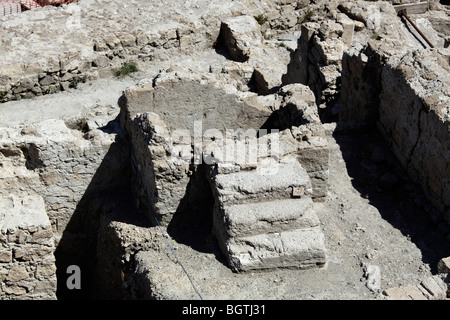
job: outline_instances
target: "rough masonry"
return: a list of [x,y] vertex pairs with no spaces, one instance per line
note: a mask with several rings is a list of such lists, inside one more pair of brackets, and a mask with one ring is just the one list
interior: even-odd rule
[[[218,81],[215,75],[197,75],[180,71],[160,75],[152,81],[143,80],[141,85],[127,90],[122,98],[121,113],[122,124],[132,144],[132,158],[139,202],[142,212],[154,223],[168,225],[176,214],[190,207],[195,207],[208,202],[204,185],[197,185],[192,177],[199,172],[211,180],[212,195],[214,199],[213,229],[224,251],[229,257],[231,267],[240,270],[288,266],[307,267],[326,264],[325,250],[316,215],[311,211],[312,199],[323,201],[326,196],[328,168],[328,149],[316,110],[312,92],[303,85],[293,85],[285,88],[271,100],[280,104],[262,105],[256,93],[240,92],[227,86],[225,74]],[[244,257],[249,249],[246,244],[238,250],[235,241],[249,241],[245,236],[257,236],[253,241],[262,242],[256,252],[250,254],[256,261],[249,261]],[[252,230],[255,224],[248,218],[249,211],[258,212],[260,222],[275,220],[266,227]],[[230,230],[236,223],[246,230],[236,233]],[[286,253],[280,254],[277,242],[286,244]],[[265,241],[273,242],[274,247],[266,249],[261,244]],[[181,109],[187,116],[179,117]],[[262,258],[272,253],[273,258]],[[265,134],[259,137],[261,127]],[[303,242],[306,249],[297,246]],[[267,205],[273,209],[263,210]],[[277,213],[282,208],[283,213]]]
[[[448,9],[430,1],[427,14],[412,16],[437,47],[430,50],[399,17],[392,4],[404,4],[411,1],[270,1],[205,1],[197,4],[198,8],[189,8],[190,2],[167,7],[163,0],[145,8],[133,1],[124,6],[111,1],[89,0],[59,8],[49,7],[0,18],[3,33],[0,45],[0,101],[5,102],[42,95],[74,90],[81,83],[111,76],[123,62],[137,60],[142,67],[167,60],[172,56],[209,48],[229,59],[224,64],[212,64],[203,72],[185,67],[163,69],[151,78],[146,78],[124,91],[116,106],[96,106],[77,116],[1,127],[0,134],[0,299],[52,299],[69,296],[61,278],[69,264],[77,264],[100,279],[83,278],[83,284],[98,281],[118,297],[180,298],[171,288],[159,288],[157,278],[167,276],[186,293],[191,287],[171,274],[172,262],[163,251],[164,239],[154,226],[159,223],[166,232],[185,212],[207,214],[211,219],[211,232],[226,258],[227,265],[235,272],[288,267],[304,269],[325,266],[328,252],[314,204],[327,201],[329,153],[323,121],[367,123],[381,132],[396,157],[440,213],[439,224],[450,221],[449,168],[449,58]],[[152,263],[157,259],[167,261],[165,270],[156,270]],[[405,294],[400,290],[386,290],[388,297]],[[430,293],[435,286],[434,280],[422,284]],[[278,47],[273,45],[273,38],[281,39]],[[442,297],[441,291],[431,297]]]

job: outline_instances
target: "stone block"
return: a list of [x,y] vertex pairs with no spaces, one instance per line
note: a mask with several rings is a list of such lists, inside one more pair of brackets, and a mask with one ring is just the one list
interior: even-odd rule
[[114,34],[108,34],[103,37],[104,44],[105,43],[108,47],[108,48],[112,50],[115,49],[120,46],[121,42]]
[[297,154],[297,158],[299,162],[302,166],[307,172],[314,172],[319,171],[328,170],[329,166],[329,147],[326,138],[322,137],[311,137],[307,143],[299,144],[299,149]]
[[251,48],[256,44],[262,44],[262,37],[260,27],[257,21],[252,16],[238,16],[227,19],[221,24],[221,35],[225,45],[231,57],[237,61],[244,62],[248,60],[250,56]]
[[123,47],[131,47],[135,45],[136,43],[136,38],[131,34],[124,32],[119,32],[121,33],[116,33],[116,35]]
[[389,288],[384,290],[383,293],[391,300],[410,300],[409,296],[406,293],[404,288],[400,287],[392,287],[394,288]]
[[40,175],[40,177],[45,184],[47,185],[51,185],[56,184],[65,180],[64,176],[61,172],[54,170],[56,171],[51,171],[45,172]]
[[265,234],[231,239],[226,243],[228,250],[228,258],[232,269],[242,271],[246,271],[250,270],[286,267],[293,267],[302,269],[306,269],[319,266],[323,266],[326,262],[326,250],[324,244],[324,237],[321,231],[317,228],[308,228],[269,234]]
[[342,40],[346,48],[350,48],[352,44],[353,40],[354,34],[355,25],[352,23],[348,24],[343,24],[343,29]]
[[291,163],[276,163],[276,170],[277,174],[271,175],[269,179],[266,175],[258,174],[257,170],[235,172],[228,174],[223,174],[215,176],[213,180],[213,189],[217,191],[217,199],[222,204],[236,204],[246,202],[252,202],[263,201],[273,199],[287,199],[291,197],[293,187],[305,187],[305,195],[311,195],[312,189],[310,179],[305,169],[297,162]]
[[32,236],[32,242],[35,243],[44,243],[50,240],[53,236],[53,232],[50,227],[49,229],[45,229],[35,232]]
[[35,276],[38,279],[46,279],[51,278],[56,276],[56,268],[55,264],[50,264],[46,265],[39,265],[36,267]]
[[277,232],[279,231],[314,227],[319,225],[319,221],[312,207],[314,202],[309,198],[301,199],[288,199],[266,202],[250,203],[225,206],[221,212],[215,212],[214,221],[214,227],[223,230],[227,237],[238,237]]
[[151,82],[142,83],[142,81],[139,85],[129,88],[124,91],[124,94],[119,101],[119,104],[121,108],[123,113],[127,115],[127,121],[129,121],[135,117],[139,113],[148,112],[152,111],[153,107],[153,101],[154,91],[153,86]]
[[99,55],[92,61],[92,65],[95,67],[102,68],[108,67],[110,64],[110,60],[107,56],[103,55]]
[[6,281],[16,282],[22,280],[26,279],[30,276],[25,268],[26,267],[17,266],[13,266],[8,272],[6,279]]
[[47,75],[39,81],[40,85],[43,86],[48,86],[56,84],[58,80],[58,78],[54,75],[48,74],[50,75]]
[[26,294],[27,292],[26,288],[16,285],[7,285],[3,287],[3,291],[8,295],[19,296]]
[[391,300],[428,300],[427,296],[423,294],[423,292],[416,286],[409,286],[405,287],[399,287],[389,288],[383,291],[383,295],[384,294]]

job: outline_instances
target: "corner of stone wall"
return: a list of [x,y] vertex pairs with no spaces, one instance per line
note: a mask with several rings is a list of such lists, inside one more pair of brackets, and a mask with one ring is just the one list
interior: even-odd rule
[[56,270],[54,253],[55,247],[54,234],[46,212],[43,198],[39,196],[20,196],[9,194],[11,195],[0,197],[0,205],[2,209],[0,216],[0,283],[0,300],[49,300],[56,299]]

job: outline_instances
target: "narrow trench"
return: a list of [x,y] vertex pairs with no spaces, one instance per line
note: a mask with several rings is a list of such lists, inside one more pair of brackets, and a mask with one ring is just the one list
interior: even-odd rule
[[213,220],[213,213],[214,199],[207,175],[208,165],[204,164],[197,165],[189,181],[185,195],[180,204],[179,208],[168,225],[167,230],[171,238],[180,243],[188,245],[197,251],[202,252],[214,253],[221,259],[221,255],[217,249],[214,237],[211,235]]
[[[113,252],[117,249],[113,246],[106,252],[99,251],[98,243],[99,237],[106,236],[99,233],[109,216],[115,216],[119,221],[124,220],[137,225],[143,223],[138,218],[131,191],[131,173],[129,145],[125,138],[117,131],[119,127],[116,123],[119,119],[115,118],[105,130],[112,130],[119,134],[109,148],[98,167],[82,197],[78,202],[76,208],[62,234],[55,251],[56,264],[57,288],[56,295],[58,300],[84,300],[117,297],[117,292],[104,292],[105,283],[101,281],[105,275],[99,274],[98,264],[100,255],[104,257],[109,255],[109,251]],[[80,280],[81,288],[71,289],[67,283],[70,275],[67,271],[70,265],[76,265],[81,269]]]

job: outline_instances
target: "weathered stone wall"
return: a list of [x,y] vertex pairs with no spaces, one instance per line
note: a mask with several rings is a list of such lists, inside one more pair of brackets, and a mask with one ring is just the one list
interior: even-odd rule
[[0,205],[1,209],[0,218],[0,278],[1,282],[0,291],[0,299],[4,300],[13,299],[56,299],[56,270],[54,252],[54,236],[49,219],[46,214],[44,200],[39,196],[22,196],[15,194],[0,197]]
[[[429,200],[443,215],[448,222],[448,181],[449,177],[448,164],[448,123],[449,83],[447,75],[449,71],[449,54],[447,49],[439,45],[437,49],[424,48],[418,38],[411,38],[412,34],[404,29],[406,27],[392,15],[392,20],[396,23],[389,26],[380,24],[381,28],[372,30],[377,31],[377,37],[372,37],[364,43],[355,44],[343,53],[342,87],[340,101],[339,120],[344,121],[357,121],[369,124],[376,124],[399,161],[415,182],[419,184]],[[439,43],[437,33],[431,29],[422,29],[429,39],[433,39],[434,44]],[[345,2],[341,7],[357,17],[356,5],[350,6]],[[367,25],[371,14],[361,18]]]
[[[366,44],[375,39],[391,43],[392,47],[386,51],[395,49],[402,45],[420,48],[428,45],[414,29],[401,21],[391,3],[384,1],[371,2],[365,1],[333,2],[327,3],[320,2],[310,6],[310,10],[315,13],[306,22],[301,25],[301,36],[298,40],[297,49],[291,55],[291,59],[286,73],[283,77],[283,84],[294,83],[302,83],[308,85],[315,94],[317,103],[320,109],[322,120],[326,122],[338,120],[355,119],[355,115],[359,114],[360,120],[364,122],[366,117],[377,116],[373,106],[377,104],[377,95],[372,88],[376,88],[379,82],[379,74],[376,70],[380,58],[373,54],[374,49]],[[437,5],[434,9],[425,15],[414,15],[413,19],[427,37],[435,46],[440,48],[445,47],[446,35],[442,30],[442,22],[447,20],[441,16],[449,17],[447,12]],[[434,24],[442,31],[438,31],[433,29]],[[427,17],[436,22],[431,24]]]
[[141,65],[154,61],[165,60],[176,54],[187,53],[213,47],[219,34],[221,21],[228,17],[245,14],[264,17],[260,22],[266,30],[271,29],[294,30],[298,22],[298,17],[303,6],[297,4],[295,0],[262,2],[252,0],[240,1],[200,1],[193,5],[189,2],[173,1],[169,3],[150,1],[129,1],[125,6],[121,3],[110,0],[83,0],[78,3],[60,7],[48,6],[19,14],[0,17],[0,24],[3,31],[0,49],[0,56],[3,62],[0,68],[0,102],[54,93],[76,87],[79,82],[113,75],[123,62],[134,61]]
[[435,207],[445,214],[445,219],[450,222],[449,198],[450,186],[450,171],[448,165],[450,158],[450,138],[448,129],[450,117],[450,97],[449,93],[450,81],[447,76],[450,70],[450,66],[446,60],[442,61],[443,56],[436,52],[423,51],[417,52],[412,51],[402,55],[391,57],[382,69],[382,87],[380,95],[380,105],[379,128],[390,145],[392,150],[404,168],[406,168],[410,176],[421,186],[427,197]]
[[[47,212],[56,232],[61,234],[68,224],[73,213],[114,140],[116,135],[104,132],[97,128],[106,126],[109,120],[114,120],[114,116],[106,113],[115,111],[106,109],[98,112],[106,112],[95,120],[89,119],[89,115],[71,120],[48,120],[23,126],[23,128],[14,129],[8,128],[6,135],[2,137],[2,147],[5,154],[9,155],[8,163],[18,166],[13,170],[23,172],[24,178],[16,177],[22,185],[27,187],[30,193],[41,195],[45,200]],[[10,188],[19,188],[11,183]],[[94,121],[100,124],[99,127]]]
[[[212,74],[208,82],[207,76],[201,77],[174,72],[157,77],[155,81],[143,81],[142,85],[126,90],[121,100],[121,123],[128,135],[132,145],[132,156],[136,177],[135,179],[141,195],[142,210],[155,222],[149,211],[153,212],[163,225],[168,224],[177,210],[181,210],[181,200],[185,197],[190,177],[195,170],[191,165],[203,163],[204,133],[209,130],[218,130],[225,136],[227,130],[244,130],[253,129],[255,134],[268,118],[270,111],[250,100],[246,100],[246,93],[240,99],[235,88],[235,94],[227,93],[226,87],[219,79],[216,83]],[[248,96],[255,98],[255,93]],[[234,90],[230,86],[228,90]]]
[[[389,4],[383,3],[376,9],[377,5],[369,5],[359,2],[352,3],[348,2],[341,4],[338,8],[353,18],[363,22],[369,33],[360,33],[360,41],[343,52],[342,61],[341,88],[339,104],[339,121],[360,121],[372,123],[378,118],[379,93],[382,85],[381,70],[388,57],[407,50],[418,50],[428,47],[424,40],[409,24],[405,24],[396,14],[395,10]],[[416,15],[413,19],[429,40],[438,48],[444,48],[443,38],[429,23],[426,17],[441,13],[448,15],[445,11],[430,11],[425,15]]]
[[[91,249],[95,249],[95,238],[100,212],[106,208],[107,190],[114,189],[123,182],[119,173],[127,171],[121,166],[126,155],[115,141],[121,128],[114,126],[115,110],[107,107],[100,107],[79,118],[64,120],[49,120],[2,129],[0,145],[2,163],[0,175],[3,215],[0,220],[2,227],[2,242],[3,262],[0,267],[5,283],[2,289],[2,297],[16,299],[39,299],[56,298],[56,271],[60,275],[65,275],[67,266],[74,264],[80,266]],[[20,270],[21,277],[9,276],[8,270]],[[32,219],[36,215],[47,222],[41,226]],[[31,222],[23,224],[17,217]],[[65,287],[64,280],[57,285]],[[13,212],[17,213],[15,218],[10,216]],[[7,226],[15,221],[17,225]],[[16,278],[19,283],[12,283]]]

